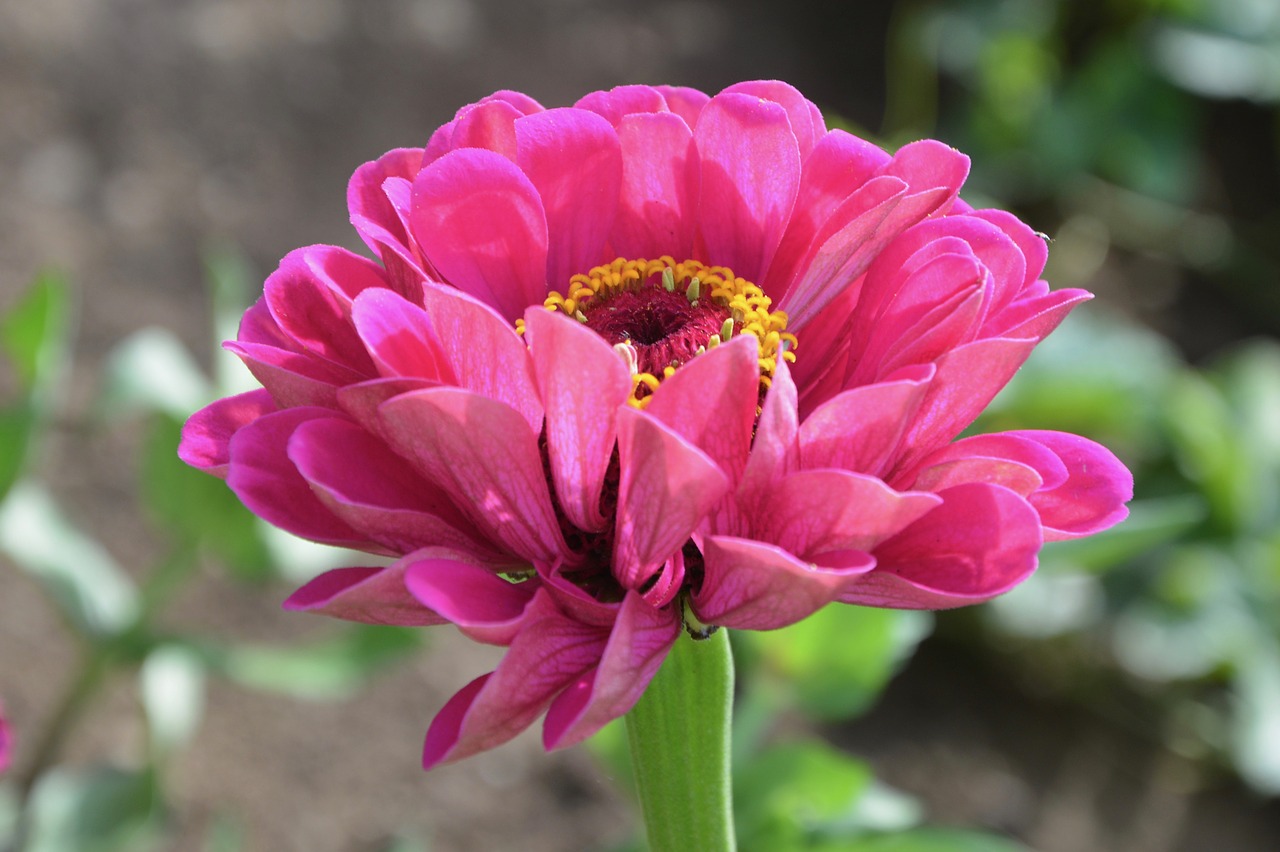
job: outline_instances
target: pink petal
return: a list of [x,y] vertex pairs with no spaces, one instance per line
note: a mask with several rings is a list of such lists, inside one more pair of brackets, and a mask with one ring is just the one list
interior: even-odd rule
[[526,312],[526,335],[538,385],[546,413],[545,435],[552,476],[561,509],[578,528],[589,531],[603,530],[606,520],[600,511],[601,488],[615,445],[617,408],[625,403],[631,392],[631,381],[625,362],[598,335],[573,320],[537,307]]
[[598,666],[582,676],[557,697],[549,708],[544,725],[543,742],[547,749],[565,748],[585,740],[609,722],[626,714],[641,696],[680,634],[680,621],[673,608],[656,609],[645,603],[639,594],[632,592],[625,597]]
[[667,111],[667,101],[660,92],[651,86],[639,85],[624,85],[605,91],[593,91],[574,104],[575,108],[588,110],[601,116],[610,122],[616,129],[627,115],[641,113],[657,113]]
[[448,282],[495,308],[509,323],[520,317],[527,306],[541,302],[546,295],[547,221],[538,192],[522,171],[507,158],[490,151],[469,148],[452,151],[424,168],[414,180],[411,219],[412,232],[430,262]]
[[366,163],[356,170],[348,184],[347,199],[352,224],[366,245],[379,256],[397,290],[412,299],[416,292],[416,281],[422,274],[422,260],[413,248],[400,214],[389,199],[384,188],[390,178],[410,183],[423,164],[424,151],[420,148],[403,148],[389,151],[377,160]]
[[608,639],[608,631],[580,624],[565,617],[545,594],[537,594],[528,608],[524,623],[497,669],[490,675],[472,682],[449,701],[430,726],[424,747],[423,768],[454,761],[504,743],[523,730],[550,705],[556,696],[599,662]]
[[519,413],[536,433],[542,429],[543,410],[532,376],[532,367],[525,344],[515,330],[489,307],[464,294],[448,288],[428,284],[423,287],[423,298],[426,312],[430,319],[431,331],[445,366],[453,375],[458,386],[506,404]]
[[503,100],[490,100],[470,106],[460,112],[454,123],[450,143],[451,149],[472,147],[494,151],[515,163],[517,152],[515,121],[526,114],[510,103]]
[[732,267],[736,274],[752,281],[761,281],[780,242],[797,195],[801,171],[800,153],[785,110],[779,105],[741,94],[721,94],[712,99],[701,113],[694,134],[701,160],[699,219],[707,260]]
[[502,403],[463,390],[441,387],[411,392],[389,400],[379,408],[387,440],[397,452],[411,460],[423,474],[446,490],[453,503],[468,513],[476,527],[507,550],[530,561],[551,561],[567,553],[547,488],[536,435],[520,415]]
[[436,382],[453,383],[455,378],[447,363],[447,357],[431,333],[432,321],[427,312],[390,290],[369,290],[357,297],[352,308],[352,322],[381,376],[418,378]]
[[883,540],[898,533],[941,502],[935,495],[919,492],[897,492],[875,477],[838,470],[808,470],[794,473],[780,485],[763,521],[766,531],[762,537],[803,559],[816,560],[821,554],[839,551],[870,551]]
[[[603,245],[612,228],[617,209],[622,175],[622,158],[617,134],[606,120],[587,110],[566,108],[548,110],[517,120],[518,163],[540,195],[549,236],[547,252],[546,280],[553,289],[565,289],[572,275],[585,272],[602,261]],[[546,292],[545,286],[537,298],[528,300],[526,306],[540,301]]]
[[876,549],[877,568],[840,595],[843,602],[906,609],[937,609],[974,604],[995,597],[1023,581],[1034,571],[1042,541],[1039,520],[1033,508],[1022,498],[1004,487],[973,483],[957,486],[940,493],[943,504]]
[[654,87],[665,99],[669,110],[682,118],[690,128],[695,127],[700,116],[710,99],[708,95],[698,90],[686,87],[660,85]]
[[270,394],[278,407],[316,406],[335,407],[338,387],[368,378],[352,370],[314,356],[262,344],[227,341],[222,347],[240,357],[254,377]]
[[383,442],[352,422],[339,418],[318,418],[298,425],[288,443],[288,456],[328,510],[368,538],[399,554],[430,546],[447,546],[494,556],[490,548],[478,543],[480,535],[457,509],[436,487],[418,477],[399,455],[394,454]]
[[704,541],[705,573],[701,587],[693,596],[693,612],[704,623],[734,628],[765,630],[780,628],[799,621],[836,599],[847,585],[874,567],[876,561],[867,554],[843,554],[839,566],[826,567],[804,562],[777,546],[740,538],[712,536]]
[[514,583],[501,577],[495,571],[474,562],[447,558],[426,551],[405,557],[404,585],[413,598],[459,628],[465,635],[478,642],[503,646],[510,645],[525,622],[526,611],[540,585],[535,579]]
[[926,139],[910,143],[899,149],[884,169],[884,173],[904,180],[913,191],[904,204],[904,210],[910,210],[911,222],[917,221],[935,212],[944,212],[951,205],[968,174],[970,162],[967,156],[941,142]]
[[332,412],[313,406],[287,409],[262,416],[238,430],[230,440],[230,465],[226,483],[254,514],[293,534],[319,542],[349,546],[365,546],[367,538],[336,517],[321,503],[287,455],[287,444],[296,428],[309,420],[332,417]]
[[1087,291],[1068,288],[1047,293],[1038,297],[1018,299],[984,327],[984,333],[992,336],[1043,339],[1057,327],[1070,311],[1080,304],[1093,298]]
[[410,391],[439,386],[439,383],[420,379],[388,378],[370,380],[343,387],[337,391],[337,406],[367,430],[374,434],[381,436],[382,425],[377,410],[381,404],[391,398]]
[[1118,523],[1128,515],[1126,504],[1133,497],[1133,475],[1106,447],[1076,435],[1052,431],[1026,430],[1003,434],[1035,442],[1055,454],[1066,469],[1066,478],[1052,481],[1047,475],[1044,489],[1033,494],[1028,500],[1041,516],[1046,540],[1057,540],[1075,538],[1104,530]]
[[840,393],[811,413],[800,426],[799,436],[801,464],[806,468],[830,468],[881,476],[888,471],[896,458],[904,436],[925,397],[933,375],[932,368],[918,368],[900,380],[863,386]]
[[806,250],[798,257],[779,304],[780,309],[788,312],[791,328],[800,330],[858,279],[885,244],[902,230],[902,216],[895,215],[907,187],[897,178],[881,176],[867,182],[843,202],[817,232]]
[[193,414],[184,425],[178,451],[179,458],[190,466],[220,477],[226,477],[229,461],[229,442],[236,431],[259,417],[275,411],[276,407],[267,390],[260,389],[218,400]]
[[382,290],[387,285],[380,268],[363,259],[329,246],[295,250],[283,259],[278,270],[265,280],[264,295],[268,306],[279,328],[307,352],[369,377],[375,372],[365,348],[351,323],[350,311],[353,295],[343,290],[340,281],[353,290],[371,287]]
[[759,344],[753,335],[741,335],[693,359],[660,384],[646,410],[647,414],[662,422],[710,457],[729,478],[730,487],[736,487],[748,459],[757,407],[759,380],[758,356]]
[[666,254],[682,259],[692,256],[694,237],[699,165],[691,131],[679,117],[668,113],[641,113],[624,116],[617,130],[622,157],[622,169],[618,213],[610,240],[615,252],[622,257],[656,257]]
[[[777,299],[781,299],[792,281],[797,267],[819,231],[828,221],[844,201],[860,189],[891,158],[881,148],[844,131],[834,130],[822,137],[805,162],[795,206],[782,242],[765,278],[760,284]],[[899,183],[891,178],[888,183]]]
[[420,603],[405,589],[403,561],[389,567],[349,567],[330,570],[313,579],[297,590],[284,601],[283,608],[290,611],[310,612],[361,623],[424,626],[446,623],[444,619]]
[[904,441],[904,449],[910,452],[899,463],[899,469],[906,469],[925,453],[951,440],[970,424],[1004,386],[1027,358],[1036,343],[1032,340],[992,339],[976,341],[948,352],[937,361],[937,371],[929,385],[911,428]]
[[760,80],[737,83],[723,90],[722,94],[737,93],[776,103],[786,111],[790,125],[797,142],[801,163],[806,162],[817,143],[827,132],[820,114],[800,92],[788,84],[777,80]]
[[621,467],[613,562],[614,575],[626,590],[641,589],[671,555],[685,543],[703,517],[727,491],[730,482],[713,460],[653,417],[629,407],[623,407],[619,412],[618,439]]
[[799,429],[796,388],[785,360],[780,359],[763,405],[751,451],[739,488],[738,500],[750,515],[760,511],[758,503],[766,499],[773,486],[800,465]]

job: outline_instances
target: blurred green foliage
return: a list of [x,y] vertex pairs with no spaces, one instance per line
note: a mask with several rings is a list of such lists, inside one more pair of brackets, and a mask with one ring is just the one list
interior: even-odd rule
[[[71,672],[61,701],[43,721],[44,729],[20,731],[17,777],[0,787],[0,848],[36,852],[139,850],[169,847],[165,779],[170,758],[198,736],[207,680],[212,677],[291,698],[331,700],[355,693],[375,673],[422,646],[423,632],[393,627],[333,624],[319,638],[268,646],[174,629],[164,609],[202,570],[221,570],[257,595],[266,582],[311,576],[334,559],[287,539],[248,512],[221,481],[188,468],[175,455],[182,422],[194,409],[217,397],[240,391],[245,383],[231,358],[219,352],[217,378],[209,379],[173,333],[155,327],[141,330],[119,344],[104,364],[103,394],[94,415],[111,428],[140,431],[138,462],[140,509],[148,515],[168,552],[142,574],[123,570],[108,549],[70,520],[40,476],[39,437],[61,411],[71,344],[72,292],[62,279],[46,273],[0,315],[0,366],[12,375],[15,393],[0,406],[0,553],[42,588],[81,653],[79,671]],[[78,722],[94,713],[96,697],[108,682],[126,678],[133,681],[148,738],[132,763],[71,768],[59,764],[60,749]],[[213,253],[208,270],[220,340],[243,310],[249,289],[247,269],[233,254]],[[232,851],[246,846],[232,814],[212,822],[207,848]]]

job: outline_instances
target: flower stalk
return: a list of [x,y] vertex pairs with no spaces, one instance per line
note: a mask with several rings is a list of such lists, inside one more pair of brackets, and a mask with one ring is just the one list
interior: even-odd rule
[[730,852],[736,848],[733,829],[730,769],[730,733],[734,677],[732,656],[726,630],[718,630],[703,640],[680,638],[646,691],[626,717],[631,756],[650,849],[656,852],[696,849],[711,852]]

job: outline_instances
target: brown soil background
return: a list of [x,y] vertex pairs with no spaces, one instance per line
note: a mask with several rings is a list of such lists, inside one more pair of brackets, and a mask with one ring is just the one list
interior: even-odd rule
[[[461,105],[504,87],[527,91],[548,106],[571,103],[584,92],[628,82],[675,82],[714,91],[739,79],[780,76],[828,109],[875,128],[883,105],[883,47],[889,4],[742,3],[681,0],[657,3],[489,0],[5,0],[0,7],[0,306],[12,301],[37,271],[50,265],[66,272],[78,289],[79,323],[69,404],[48,438],[41,467],[71,516],[127,566],[143,566],[161,550],[135,506],[134,436],[92,420],[102,358],[122,337],[149,324],[173,329],[196,353],[207,352],[208,321],[201,253],[215,241],[238,246],[262,276],[295,246],[326,241],[360,249],[346,219],[344,187],[353,168],[392,147],[420,144]],[[293,702],[213,682],[202,730],[172,771],[175,849],[194,849],[219,813],[243,820],[250,850],[379,850],[397,833],[413,831],[437,851],[605,849],[629,836],[630,808],[584,750],[543,756],[535,734],[464,763],[423,774],[417,754],[429,717],[454,690],[490,665],[494,656],[440,628],[423,654],[379,677],[359,697],[336,703]],[[872,757],[886,779],[924,797],[934,816],[951,823],[992,826],[1018,835],[1046,852],[1274,849],[1280,830],[1274,807],[1225,784],[1203,794],[1192,770],[1142,740],[1007,687],[1003,672],[957,673],[951,644],[930,644],[869,719],[833,737]],[[0,565],[0,692],[20,735],[37,728],[70,676],[76,653],[42,596],[11,565]],[[324,634],[326,623],[279,611],[286,587],[253,593],[208,571],[180,597],[170,615],[188,631],[266,641]],[[93,712],[68,747],[71,762],[129,761],[141,746],[133,693],[124,681]]]

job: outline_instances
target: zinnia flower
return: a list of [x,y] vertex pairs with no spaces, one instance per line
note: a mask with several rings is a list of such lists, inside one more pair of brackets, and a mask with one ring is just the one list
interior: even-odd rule
[[11,763],[12,756],[13,738],[3,704],[0,702],[0,775],[4,774],[8,769]]
[[828,130],[818,109],[784,82],[744,82],[711,97],[687,88],[631,86],[589,94],[571,108],[545,109],[526,96],[504,91],[464,108],[423,147],[395,150],[357,169],[347,191],[352,222],[380,264],[328,245],[299,249],[285,258],[230,344],[265,388],[214,403],[188,421],[180,453],[188,463],[224,477],[250,510],[296,535],[395,558],[389,567],[349,567],[325,573],[291,595],[285,607],[367,622],[419,625],[449,622],[475,640],[508,648],[498,668],[463,687],[437,715],[425,739],[424,765],[455,760],[507,741],[545,712],[544,743],[548,749],[579,742],[633,706],[682,630],[784,627],[833,602],[908,608],[944,608],[988,600],[1029,576],[1043,541],[1091,534],[1123,519],[1132,478],[1108,450],[1080,437],[1054,432],[1014,432],[955,439],[1086,292],[1050,289],[1038,277],[1047,255],[1043,240],[1009,213],[974,210],[957,198],[969,161],[938,141],[914,142],[891,155],[845,131]]

